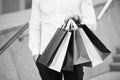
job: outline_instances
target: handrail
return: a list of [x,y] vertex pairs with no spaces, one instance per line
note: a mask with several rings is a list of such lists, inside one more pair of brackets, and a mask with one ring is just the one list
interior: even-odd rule
[[0,48],[0,55],[13,43],[25,30],[29,27],[29,23],[26,23],[14,36],[7,42],[1,47],[3,48]]
[[108,0],[104,7],[101,11],[97,17],[97,21],[99,21],[105,13],[109,7],[113,0]]

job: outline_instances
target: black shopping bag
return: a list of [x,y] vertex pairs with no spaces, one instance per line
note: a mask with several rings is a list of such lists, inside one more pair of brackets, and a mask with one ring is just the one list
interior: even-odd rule
[[70,30],[71,34],[70,42],[69,43],[67,51],[63,65],[62,70],[71,71],[73,71],[73,58],[74,50],[73,52],[74,48],[74,30]]
[[48,67],[51,63],[54,58],[55,55],[59,47],[67,32],[68,31],[62,28],[58,28],[54,35],[45,49],[43,53],[39,58],[38,56],[37,62],[39,62]]
[[97,38],[97,37],[87,26],[83,25],[78,25],[79,28],[80,26],[79,30],[83,40],[84,44],[86,47],[87,52],[89,57],[91,61],[92,67],[94,67],[104,62],[102,61],[107,58],[108,55],[110,55],[110,52],[107,48],[100,40],[100,39]]
[[78,27],[82,26],[81,27],[84,31],[90,40],[99,51],[100,51],[99,54],[103,60],[109,55],[110,55],[111,51],[107,48],[97,36],[85,25],[78,25],[80,26]]

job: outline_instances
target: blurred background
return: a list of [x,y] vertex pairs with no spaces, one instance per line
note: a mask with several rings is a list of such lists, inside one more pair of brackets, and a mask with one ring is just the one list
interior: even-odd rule
[[[34,62],[30,51],[28,47],[28,24],[26,24],[29,20],[30,16],[31,4],[32,0],[0,0],[0,80],[41,80],[41,78],[39,75],[38,71]],[[101,64],[96,67],[92,68],[84,67],[85,74],[84,76],[84,80],[120,80],[120,26],[119,28],[120,22],[120,0],[93,0],[94,7],[98,23],[98,26],[96,31],[94,32],[99,38],[111,51],[112,52],[110,56]]]
[[31,7],[32,0],[0,0],[0,14],[11,13],[9,12],[14,12],[27,9],[30,9]]

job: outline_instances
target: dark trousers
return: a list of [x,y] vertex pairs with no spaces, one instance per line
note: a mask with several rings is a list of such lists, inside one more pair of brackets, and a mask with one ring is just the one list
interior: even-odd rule
[[83,80],[83,74],[84,76],[83,67],[82,65],[74,65],[74,70],[72,71],[61,71],[61,73],[58,72],[48,68],[49,67],[47,67],[43,65],[38,62],[36,62],[36,64],[38,68],[40,75],[42,78],[42,80],[62,80],[62,74],[64,76],[64,80]]

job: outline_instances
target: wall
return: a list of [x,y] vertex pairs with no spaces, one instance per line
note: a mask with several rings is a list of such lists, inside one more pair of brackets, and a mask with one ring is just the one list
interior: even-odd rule
[[96,5],[97,4],[103,3],[109,0],[91,0],[94,2],[92,3]]
[[12,13],[6,14],[0,16],[0,32],[3,30],[15,27],[22,25],[26,24],[25,23],[29,21],[30,11],[31,10],[24,10],[16,12]]
[[[20,10],[24,10],[24,9],[32,7],[31,6],[31,4],[32,0],[0,0],[0,14],[3,13],[7,13],[16,11]],[[97,4],[106,2],[108,0],[93,0],[93,3],[96,5]]]
[[[39,71],[38,73],[37,68],[32,58],[31,52],[29,51],[28,47],[27,43],[28,45],[28,36],[26,39],[25,37],[22,41],[22,42],[17,39],[12,45],[8,48],[7,49],[1,56],[0,54],[0,80],[41,80],[40,76],[39,75]],[[9,32],[6,32],[0,35],[0,48],[18,31],[18,29],[14,31],[7,33]]]
[[3,3],[3,13],[5,13],[17,11],[19,10],[19,6],[17,5],[19,5],[18,0],[4,0]]
[[0,14],[2,14],[3,10],[3,3],[2,5],[3,0],[0,0]]

